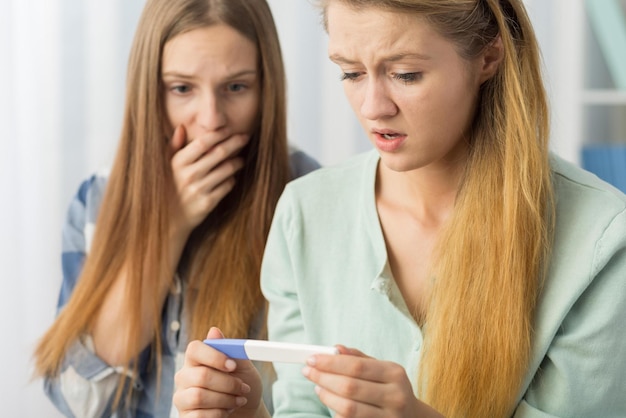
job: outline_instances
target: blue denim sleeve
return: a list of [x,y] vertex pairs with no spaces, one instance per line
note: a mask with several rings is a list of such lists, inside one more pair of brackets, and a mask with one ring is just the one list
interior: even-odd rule
[[57,305],[57,312],[66,304],[74,289],[81,272],[95,225],[96,219],[108,178],[104,175],[93,175],[88,179],[82,182],[78,191],[70,203],[62,233],[62,267],[63,279]]
[[[116,385],[112,380],[118,380],[119,373],[98,357],[84,342],[79,340],[74,343],[66,354],[59,377],[44,379],[44,389],[47,395],[59,410],[66,416],[71,417],[76,415],[78,398],[88,394],[92,404],[102,404],[96,409],[109,408],[111,392]],[[63,278],[57,304],[57,314],[69,300],[81,273],[88,250],[98,211],[105,190],[107,176],[93,175],[81,184],[76,194],[70,202],[65,222],[62,229],[62,270]],[[73,374],[73,378],[68,378],[68,374]],[[102,385],[107,380],[112,383]],[[71,388],[66,384],[72,381]]]

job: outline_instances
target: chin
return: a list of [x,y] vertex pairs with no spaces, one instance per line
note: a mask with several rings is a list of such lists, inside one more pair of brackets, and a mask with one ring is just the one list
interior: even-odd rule
[[397,155],[388,155],[384,153],[380,153],[380,160],[383,165],[388,169],[395,172],[406,172],[418,169],[423,166],[413,159],[406,158],[405,156]]

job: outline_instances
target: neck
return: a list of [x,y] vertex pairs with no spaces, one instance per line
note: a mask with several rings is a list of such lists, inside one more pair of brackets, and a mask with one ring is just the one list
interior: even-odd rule
[[449,216],[453,209],[464,168],[463,164],[447,164],[436,167],[430,166],[403,172],[393,171],[380,162],[377,174],[376,191],[377,199],[408,213],[417,221],[424,224],[438,225],[444,222]]

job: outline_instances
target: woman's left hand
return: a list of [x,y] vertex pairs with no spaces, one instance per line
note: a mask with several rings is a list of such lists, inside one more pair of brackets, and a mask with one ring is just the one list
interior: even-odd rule
[[[175,374],[176,391],[173,396],[173,402],[179,412],[180,417],[253,417],[261,416],[266,410],[261,400],[262,392],[262,383],[258,372],[251,361],[243,360],[236,361],[200,341],[192,341],[186,350],[184,367]],[[208,339],[225,338],[220,330],[212,327],[207,336]]]
[[340,418],[349,417],[370,418],[381,417],[385,418],[428,417],[441,417],[443,416],[415,397],[411,384],[404,368],[396,363],[374,359],[357,350],[338,345],[340,355],[315,355],[310,358],[302,372],[306,377],[317,385],[315,389],[321,401],[336,413],[336,417]]

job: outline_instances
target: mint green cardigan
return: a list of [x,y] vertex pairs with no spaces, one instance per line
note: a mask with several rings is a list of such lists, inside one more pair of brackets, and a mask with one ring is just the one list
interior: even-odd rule
[[[335,167],[318,170],[289,184],[280,200],[269,237],[262,268],[262,289],[269,302],[269,339],[327,345],[341,344],[356,348],[371,356],[403,365],[414,385],[423,341],[422,332],[411,316],[388,267],[386,249],[375,206],[374,188],[378,154],[372,150]],[[593,175],[552,155],[551,159],[557,207],[555,239],[547,280],[539,299],[531,363],[513,417],[518,418],[580,417],[626,418],[626,196]],[[301,365],[275,363],[278,380],[273,387],[275,417],[313,417],[334,415],[317,398],[312,384],[301,375]]]

